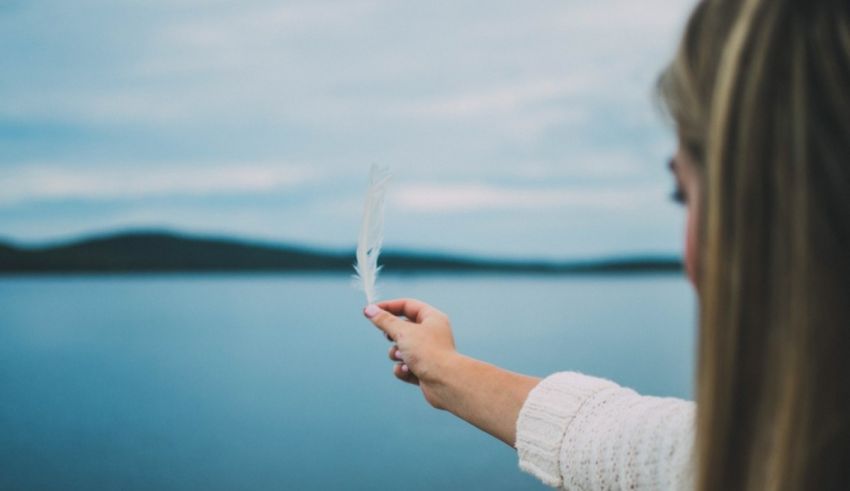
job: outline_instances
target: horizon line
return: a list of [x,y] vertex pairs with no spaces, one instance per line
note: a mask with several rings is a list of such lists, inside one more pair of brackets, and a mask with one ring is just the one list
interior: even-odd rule
[[[296,250],[334,255],[346,255],[356,250],[356,243],[349,246],[329,246],[282,239],[265,239],[221,232],[188,231],[166,226],[143,226],[141,227],[128,227],[78,233],[66,237],[43,240],[28,241],[0,236],[0,244],[19,249],[28,251],[61,247],[98,240],[134,235],[161,235],[184,239],[228,242],[244,245]],[[636,259],[653,260],[674,260],[681,261],[681,254],[677,252],[659,252],[639,251],[566,257],[519,256],[496,254],[478,251],[428,250],[405,246],[394,246],[383,247],[382,254],[391,254],[474,260],[517,262],[555,263],[572,262],[595,262]]]

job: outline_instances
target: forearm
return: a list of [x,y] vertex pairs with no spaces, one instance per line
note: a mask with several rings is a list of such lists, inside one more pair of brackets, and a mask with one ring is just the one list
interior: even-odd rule
[[519,413],[530,391],[539,383],[541,379],[511,372],[463,355],[457,355],[451,357],[438,372],[434,389],[441,407],[508,444],[514,447],[516,439],[516,424]]
[[[395,376],[406,382],[420,385],[426,400],[435,407],[447,410],[510,445],[515,446],[517,419],[525,401],[532,389],[539,383],[539,379],[510,372],[480,361],[458,354],[455,349],[448,316],[432,307],[413,299],[396,299],[365,307],[364,314],[396,343],[390,351],[390,359],[400,362],[394,369]],[[407,320],[396,317],[402,314]]]

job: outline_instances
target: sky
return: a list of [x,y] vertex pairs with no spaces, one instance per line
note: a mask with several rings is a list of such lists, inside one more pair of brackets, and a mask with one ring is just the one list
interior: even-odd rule
[[653,81],[671,58],[692,2],[679,0],[541,0],[535,1],[261,0],[0,0],[0,237],[20,243],[41,243],[114,230],[153,228],[336,248],[354,246],[370,164],[390,166],[394,177],[386,208],[386,246],[419,250],[516,257],[566,258],[651,253],[679,253],[684,212],[668,199],[673,186],[665,162],[675,150],[674,132],[653,101]]

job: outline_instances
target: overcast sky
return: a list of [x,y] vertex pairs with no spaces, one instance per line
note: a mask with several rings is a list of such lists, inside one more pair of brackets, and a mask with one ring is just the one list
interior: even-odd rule
[[115,229],[152,227],[335,247],[354,245],[370,163],[389,165],[395,177],[387,205],[387,245],[419,249],[519,256],[569,257],[635,253],[675,253],[680,249],[682,212],[667,198],[673,186],[664,165],[674,146],[673,134],[653,104],[653,80],[672,55],[691,1],[673,0],[447,1],[415,2],[392,0],[213,1],[191,0],[0,0],[0,235],[21,242],[41,241]]

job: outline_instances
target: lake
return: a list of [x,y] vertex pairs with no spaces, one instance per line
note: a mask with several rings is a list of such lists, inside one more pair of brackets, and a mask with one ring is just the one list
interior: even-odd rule
[[[201,275],[187,276],[0,278],[0,489],[245,490],[288,489],[548,489],[518,469],[514,450],[446,413],[428,408],[418,389],[393,379],[385,338],[362,317],[363,296],[341,275]],[[563,370],[575,370],[612,379],[646,394],[691,398],[694,356],[695,304],[686,279],[677,275],[562,277],[522,276],[436,276],[384,277],[380,284],[383,297],[410,296],[430,302],[451,316],[459,351],[510,369],[540,376]]]

